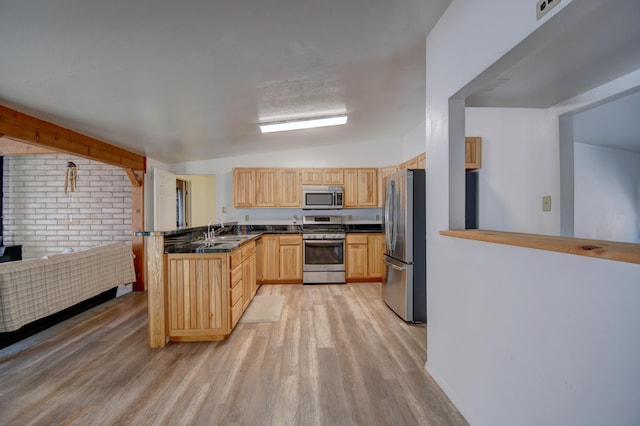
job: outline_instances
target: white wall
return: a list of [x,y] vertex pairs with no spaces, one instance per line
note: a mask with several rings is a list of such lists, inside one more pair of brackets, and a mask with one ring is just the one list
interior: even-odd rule
[[575,172],[574,195],[575,210],[574,237],[640,243],[640,153],[580,143],[574,143],[574,174]]
[[[466,136],[482,136],[482,167],[479,171],[479,228],[504,231],[547,234],[558,234],[560,221],[559,196],[559,155],[557,137],[557,124],[549,117],[546,109],[466,108]],[[542,212],[542,198],[545,194],[552,196],[552,211]]]
[[[427,39],[426,99],[427,203],[428,370],[468,420],[475,425],[635,425],[640,423],[640,359],[637,355],[640,348],[637,327],[640,316],[636,303],[640,298],[640,266],[632,264],[439,236],[439,231],[449,227],[449,98],[546,21],[573,2],[563,1],[541,21],[535,21],[534,1],[490,0],[484,1],[454,0]],[[522,154],[513,159],[525,167],[544,167],[545,172],[557,174],[552,165],[536,164]],[[557,113],[553,111],[544,125],[550,129],[557,125]],[[556,135],[546,143],[558,145]],[[522,220],[516,211],[514,220]]]
[[403,159],[401,162],[412,158],[424,152],[425,128],[425,122],[422,122],[416,126],[404,135],[402,139],[403,141]]

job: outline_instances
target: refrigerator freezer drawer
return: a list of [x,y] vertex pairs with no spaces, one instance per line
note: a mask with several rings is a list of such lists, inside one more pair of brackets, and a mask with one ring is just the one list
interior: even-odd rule
[[382,295],[385,302],[396,314],[406,321],[413,321],[413,291],[412,287],[413,279],[413,265],[401,263],[384,255],[383,260],[387,266],[385,275],[382,284]]

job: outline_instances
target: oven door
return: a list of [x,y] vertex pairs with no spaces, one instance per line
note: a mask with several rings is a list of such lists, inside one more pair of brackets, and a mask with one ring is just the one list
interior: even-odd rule
[[344,254],[345,240],[316,240],[311,239],[307,240],[303,240],[303,271],[309,272],[316,271],[344,271],[345,267]]

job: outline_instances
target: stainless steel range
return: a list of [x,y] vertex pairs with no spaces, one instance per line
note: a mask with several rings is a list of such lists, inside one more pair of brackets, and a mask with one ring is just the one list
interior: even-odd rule
[[346,283],[345,276],[345,227],[342,222],[342,216],[304,216],[302,228],[303,234],[303,284],[322,284],[331,283],[342,284]]

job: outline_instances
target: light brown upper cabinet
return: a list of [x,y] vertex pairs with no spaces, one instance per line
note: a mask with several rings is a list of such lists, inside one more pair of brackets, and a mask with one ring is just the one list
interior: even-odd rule
[[323,179],[322,184],[329,185],[344,185],[344,173],[343,169],[323,169]]
[[255,207],[277,207],[278,169],[272,168],[266,169],[256,169],[256,184]]
[[378,178],[377,169],[373,168],[368,168],[364,169],[344,169],[344,208],[355,207],[378,207]]
[[465,168],[468,170],[478,169],[481,168],[481,137],[465,137]]
[[301,183],[304,185],[322,185],[323,170],[321,169],[301,169]]
[[383,167],[378,170],[379,179],[378,185],[379,187],[379,199],[378,206],[383,207],[385,202],[386,194],[386,185],[385,178],[399,170],[398,166],[391,166],[387,167]]
[[422,153],[416,157],[417,159],[417,168],[420,169],[425,169],[426,171],[426,153]]
[[296,169],[258,168],[233,168],[233,184],[234,207],[238,208],[301,207],[301,194],[300,171]]
[[343,169],[337,168],[326,169],[316,168],[309,169],[301,169],[301,181],[303,185],[344,185]]
[[233,170],[233,193],[234,207],[239,208],[255,207],[255,198],[256,192],[255,181],[256,183],[255,169],[237,168]]
[[279,169],[277,188],[278,199],[277,206],[280,207],[301,207],[301,184],[300,171],[297,169]]

